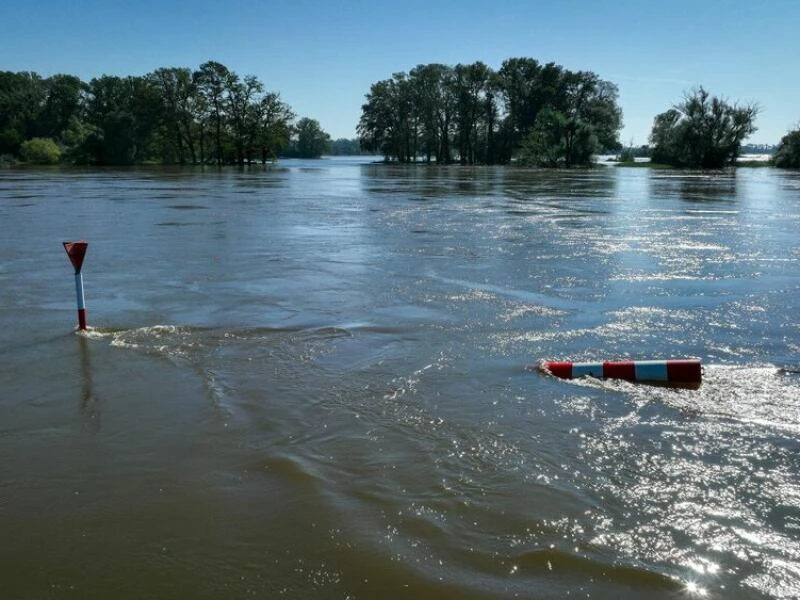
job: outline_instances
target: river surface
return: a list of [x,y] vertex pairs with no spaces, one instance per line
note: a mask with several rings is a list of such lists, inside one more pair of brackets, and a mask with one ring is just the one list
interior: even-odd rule
[[[800,174],[761,168],[711,174],[606,167],[580,172],[389,166],[351,159],[327,159],[245,170],[1,170],[0,187],[0,598],[178,598],[439,599],[572,598],[796,598],[800,593]],[[534,369],[539,360],[666,359],[700,357],[705,377],[699,389],[675,389],[618,381],[556,379]],[[89,241],[83,272],[90,330],[77,333],[75,281],[62,241]]]

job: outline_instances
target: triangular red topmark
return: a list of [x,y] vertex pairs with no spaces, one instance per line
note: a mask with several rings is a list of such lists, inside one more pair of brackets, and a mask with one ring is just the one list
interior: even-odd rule
[[89,242],[84,241],[79,241],[77,242],[64,242],[63,244],[70,261],[75,269],[76,273],[80,272]]

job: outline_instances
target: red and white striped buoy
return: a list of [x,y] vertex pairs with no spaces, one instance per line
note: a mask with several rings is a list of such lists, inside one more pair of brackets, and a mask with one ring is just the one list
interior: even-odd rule
[[86,241],[80,241],[76,242],[63,242],[64,248],[75,271],[75,279],[78,313],[79,330],[87,330],[86,311],[81,270],[83,262],[88,245]]
[[542,362],[539,369],[562,379],[572,379],[588,376],[599,378],[610,378],[644,382],[662,382],[674,384],[700,384],[702,379],[701,364],[700,359],[671,359],[673,360],[617,361],[591,362]]

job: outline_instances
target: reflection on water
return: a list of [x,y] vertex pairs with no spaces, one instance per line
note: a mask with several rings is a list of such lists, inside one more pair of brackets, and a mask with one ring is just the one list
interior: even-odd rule
[[670,171],[652,174],[648,179],[650,183],[650,195],[655,198],[668,198],[677,196],[686,202],[696,203],[711,202],[734,203],[737,197],[737,170],[731,170],[724,172],[710,172],[686,173]]
[[[794,174],[765,169],[715,175],[611,168],[575,172],[371,164],[361,160],[291,161],[269,168],[0,172],[0,330],[0,409],[1,494],[3,597],[116,597],[487,598],[584,596],[602,598],[792,598],[800,587],[800,489],[797,438],[800,431],[798,236],[800,187]],[[701,357],[705,379],[698,389],[671,389],[619,381],[559,380],[526,369],[541,359],[681,358]],[[94,253],[85,273],[86,298],[95,328],[75,335],[72,281],[59,240],[89,238]]]
[[83,383],[80,404],[80,412],[86,420],[87,426],[90,430],[95,431],[99,430],[101,426],[101,409],[100,404],[94,393],[93,377],[90,356],[89,342],[85,335],[77,335]]

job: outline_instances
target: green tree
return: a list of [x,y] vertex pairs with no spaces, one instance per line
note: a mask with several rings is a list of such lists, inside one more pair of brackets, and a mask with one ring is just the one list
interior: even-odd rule
[[102,75],[85,84],[72,75],[56,75],[44,80],[35,73],[0,72],[0,154],[18,158],[23,140],[48,137],[60,146],[66,160],[83,164],[131,164],[149,161],[205,164],[208,159],[219,164],[235,162],[241,164],[259,154],[263,161],[273,158],[289,143],[295,114],[274,92],[264,93],[263,85],[255,76],[240,77],[220,63],[208,61],[195,71],[184,68],[161,68],[143,77]]
[[478,159],[488,164],[496,164],[500,149],[498,147],[497,140],[502,139],[499,135],[498,125],[500,125],[499,118],[500,114],[499,109],[499,80],[497,74],[490,69],[484,92],[483,108],[484,114],[483,116],[485,125],[485,139],[484,141],[485,151]]
[[685,96],[682,102],[655,117],[650,137],[653,161],[679,167],[705,168],[716,169],[735,164],[743,141],[756,130],[754,121],[760,109],[755,105],[738,106],[712,96],[701,87]]
[[321,127],[317,120],[307,118],[301,118],[296,125],[297,139],[297,153],[300,158],[319,158],[329,150],[331,141],[329,136]]
[[255,98],[263,92],[264,86],[255,76],[250,75],[241,80],[232,72],[228,84],[227,112],[236,153],[236,162],[241,165],[252,158],[251,154],[257,129],[254,124],[258,116],[254,111]]
[[197,90],[189,68],[160,68],[153,72],[150,76],[159,92],[161,104],[162,150],[162,162],[197,163],[197,155],[195,139],[194,106],[196,102]]
[[454,72],[453,85],[456,102],[456,110],[458,117],[456,123],[456,137],[460,164],[473,164],[477,162],[479,138],[479,129],[484,123],[484,109],[488,86],[492,71],[480,61],[469,65],[456,65]]
[[253,115],[253,123],[254,133],[253,144],[260,153],[261,162],[265,163],[269,160],[277,158],[279,152],[289,144],[293,121],[295,116],[288,105],[281,101],[278,93],[268,92],[255,104]]
[[215,149],[214,160],[216,164],[223,164],[223,140],[222,135],[225,116],[224,111],[226,96],[231,79],[231,73],[226,66],[215,61],[207,61],[201,65],[195,75],[195,82],[204,101],[203,104],[208,107],[208,115],[213,129]]
[[773,163],[776,167],[783,168],[790,168],[795,169],[800,168],[800,127],[788,133],[782,137],[772,158]]
[[102,154],[102,150],[104,143],[104,135],[102,130],[96,126],[82,121],[74,116],[63,133],[63,139],[66,149],[63,157],[72,164],[89,165],[96,162],[96,157]]
[[451,159],[450,141],[453,116],[455,110],[452,81],[452,69],[442,64],[430,64],[416,66],[408,75],[413,97],[413,104],[418,117],[419,127],[419,149],[428,163],[434,158],[438,164],[449,163]]
[[411,162],[416,159],[418,147],[418,134],[419,120],[414,111],[413,97],[411,85],[406,73],[394,73],[389,85],[394,109],[393,114],[394,118],[392,142],[394,153],[401,162]]
[[21,143],[20,154],[24,161],[32,164],[45,165],[51,165],[58,164],[61,156],[61,152],[57,144],[52,139],[46,138],[33,138]]
[[509,162],[519,153],[534,164],[557,164],[565,167],[587,164],[600,149],[619,149],[618,133],[621,126],[621,112],[617,104],[618,88],[590,72],[572,72],[552,63],[541,65],[533,58],[514,58],[505,60],[497,73],[481,62],[453,67],[438,64],[418,65],[408,75],[401,73],[372,85],[364,103],[357,131],[363,150],[383,153],[386,160],[409,162],[421,157],[430,162],[434,157],[438,163],[449,163],[455,155],[462,164]]
[[38,74],[30,72],[20,72],[0,71],[0,154],[7,154],[18,155],[21,143],[25,140],[34,137],[38,134],[37,125],[40,113],[46,97],[44,82]]
[[89,82],[86,118],[89,124],[101,131],[103,135],[92,138],[95,154],[91,162],[99,164],[128,165],[152,159],[162,113],[160,93],[152,79],[144,77],[121,77],[104,75]]
[[564,165],[568,167],[576,165],[586,165],[590,163],[593,155],[602,150],[616,150],[621,147],[618,136],[622,121],[622,114],[617,104],[618,91],[616,86],[600,79],[597,75],[591,72],[567,72],[563,73],[565,81],[563,89],[564,107],[567,123],[564,133]]
[[362,114],[357,129],[361,146],[366,150],[383,154],[385,159],[388,160],[393,157],[400,159],[401,150],[399,144],[400,117],[398,113],[398,104],[395,97],[395,84],[393,80],[383,80],[371,85],[370,91],[366,96],[366,103],[362,105]]
[[133,117],[129,110],[130,90],[122,77],[104,75],[89,82],[89,86],[86,115],[88,123],[100,133],[92,139],[91,147],[93,152],[90,162],[98,164],[132,164],[136,157],[135,142],[132,129]]
[[358,139],[338,138],[338,139],[331,141],[331,146],[330,151],[332,155],[341,156],[353,156],[362,154],[362,152]]
[[505,119],[501,129],[501,137],[499,147],[501,162],[508,162],[517,151],[522,142],[533,128],[540,111],[546,107],[556,110],[565,111],[564,69],[554,63],[541,64],[534,59],[521,57],[504,60],[496,76],[497,88],[505,106]]
[[527,166],[548,167],[554,167],[563,166],[566,153],[565,141],[568,122],[567,118],[562,112],[549,108],[545,108],[540,111],[530,131],[523,141],[519,158],[520,163]]
[[82,108],[83,97],[86,91],[86,85],[78,78],[72,75],[58,74],[44,80],[43,85],[45,92],[45,97],[42,108],[37,120],[37,127],[39,135],[60,140],[72,119],[80,116]]
[[521,163],[546,167],[560,167],[585,166],[591,163],[592,157],[602,149],[619,149],[618,132],[621,126],[621,111],[617,104],[617,87],[601,79],[595,73],[563,71],[560,76],[559,93],[553,95],[550,101],[553,106],[547,105],[540,109],[530,131],[524,139],[520,156]]
[[541,94],[537,94],[536,90],[542,68],[537,60],[530,58],[509,58],[503,62],[498,73],[498,81],[506,109],[507,129],[508,134],[507,147],[507,155],[510,159],[511,152],[516,148],[531,129],[542,107],[540,99]]

